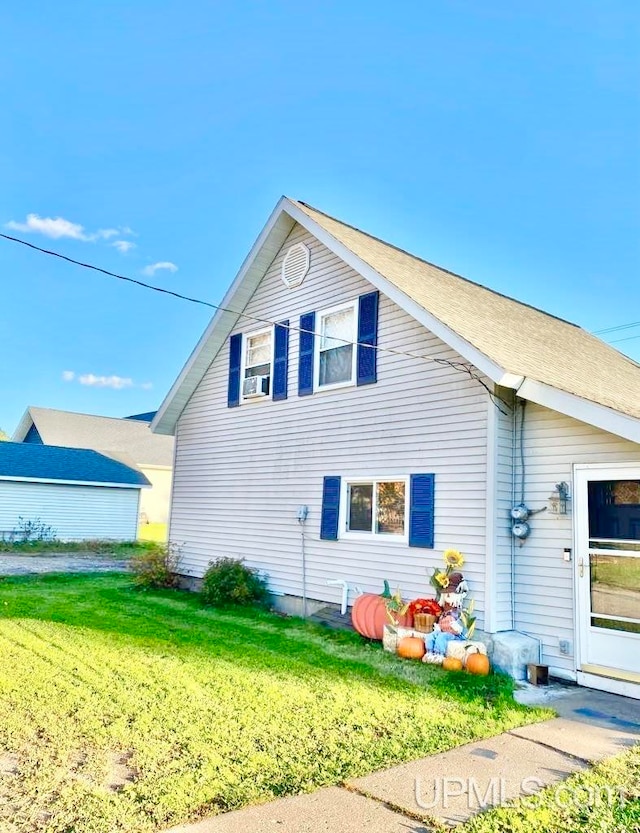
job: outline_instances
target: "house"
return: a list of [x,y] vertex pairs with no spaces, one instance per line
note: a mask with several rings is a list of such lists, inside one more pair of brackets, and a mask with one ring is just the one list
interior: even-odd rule
[[112,418],[37,407],[28,407],[11,440],[17,442],[64,446],[71,448],[90,448],[140,470],[152,486],[141,494],[140,515],[145,522],[166,524],[168,519],[173,461],[173,439],[153,434],[149,428],[155,412],[134,415],[126,418]]
[[639,695],[640,675],[640,366],[581,328],[449,272],[299,202],[281,198],[208,327],[156,415],[151,430],[177,437],[169,537],[182,545],[184,576],[199,578],[215,555],[239,556],[266,573],[281,605],[292,610],[303,595],[311,607],[341,601],[341,587],[378,593],[385,577],[409,599],[429,594],[428,577],[448,547],[461,550],[467,558],[464,571],[476,603],[479,627],[493,640],[495,652],[521,675],[525,661],[544,662],[555,676],[603,689]]
[[1,442],[0,447],[0,538],[12,541],[27,524],[37,524],[49,528],[57,539],[65,541],[96,539],[136,540],[141,491],[149,487],[149,481],[140,471],[92,450],[61,447],[27,443]]

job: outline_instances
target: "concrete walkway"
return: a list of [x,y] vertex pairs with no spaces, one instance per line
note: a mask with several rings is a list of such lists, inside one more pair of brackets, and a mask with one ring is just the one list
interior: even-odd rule
[[123,571],[127,569],[127,562],[107,556],[102,556],[95,553],[57,553],[53,555],[15,555],[0,553],[0,576],[17,576],[41,574],[56,572],[75,573]]
[[557,699],[545,698],[558,713],[557,718],[510,732],[350,781],[343,786],[320,789],[311,794],[288,798],[218,816],[190,825],[174,827],[169,833],[348,833],[429,833],[431,820],[450,825],[460,824],[483,809],[560,782],[598,761],[616,754],[640,741],[640,701],[580,688],[559,688]]

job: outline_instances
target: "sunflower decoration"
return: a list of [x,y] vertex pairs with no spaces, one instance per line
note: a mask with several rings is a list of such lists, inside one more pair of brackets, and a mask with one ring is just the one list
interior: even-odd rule
[[449,549],[444,551],[443,558],[447,567],[454,568],[461,568],[464,564],[464,558],[462,554],[458,551],[453,549]]
[[448,588],[453,574],[457,574],[462,579],[462,575],[458,572],[465,562],[464,556],[458,551],[454,549],[448,549],[443,552],[444,569],[438,568],[434,569],[430,579],[431,584],[439,595]]

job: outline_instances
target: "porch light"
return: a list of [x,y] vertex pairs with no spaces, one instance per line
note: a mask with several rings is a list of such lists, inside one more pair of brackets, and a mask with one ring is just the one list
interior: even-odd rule
[[558,515],[566,515],[568,511],[568,503],[570,499],[568,494],[569,488],[567,483],[563,481],[555,485],[554,490],[548,498],[548,510],[551,514]]

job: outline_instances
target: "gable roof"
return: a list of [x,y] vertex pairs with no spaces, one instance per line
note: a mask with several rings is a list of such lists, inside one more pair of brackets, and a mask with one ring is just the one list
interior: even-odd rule
[[150,465],[171,467],[173,463],[173,439],[153,434],[150,429],[150,421],[143,420],[141,415],[135,418],[112,418],[30,406],[25,413],[12,439],[19,442],[23,442],[33,424],[44,444],[74,448],[91,448],[109,456],[113,456],[129,465]]
[[[295,221],[300,224],[343,260],[497,384],[516,389],[519,395],[640,443],[640,365],[576,325],[515,300],[430,263],[332,217],[304,203],[282,197],[221,305],[241,313]],[[218,311],[156,416],[151,428],[159,432],[172,432],[177,418],[239,316]],[[265,267],[264,248],[271,256]]]
[[26,443],[2,442],[0,446],[0,480],[26,480],[101,484],[113,486],[141,487],[151,485],[146,477],[139,471],[92,450]]

